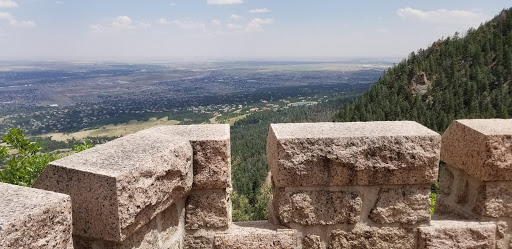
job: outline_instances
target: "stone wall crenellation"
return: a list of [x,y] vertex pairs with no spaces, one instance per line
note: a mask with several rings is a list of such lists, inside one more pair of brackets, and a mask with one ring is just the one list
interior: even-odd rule
[[[134,248],[177,249],[277,248],[286,249],[393,248],[487,248],[512,249],[512,120],[455,120],[442,136],[417,123],[409,121],[377,122],[272,124],[268,134],[267,157],[271,173],[273,198],[269,205],[269,221],[232,222],[230,196],[232,191],[229,125],[160,126],[136,133],[50,163],[31,189],[0,183],[0,204],[0,248],[103,248],[130,249]],[[436,203],[436,215],[430,215],[431,184],[439,182],[441,192]]]

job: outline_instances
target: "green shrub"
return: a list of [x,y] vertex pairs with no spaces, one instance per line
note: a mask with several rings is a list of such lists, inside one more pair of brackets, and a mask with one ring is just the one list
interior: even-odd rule
[[24,186],[31,186],[44,169],[48,163],[59,158],[59,156],[46,153],[39,153],[42,149],[39,142],[32,142],[25,138],[25,134],[18,128],[16,129],[12,128],[7,134],[2,137],[1,141],[7,145],[0,147],[0,169],[0,180],[1,182]]

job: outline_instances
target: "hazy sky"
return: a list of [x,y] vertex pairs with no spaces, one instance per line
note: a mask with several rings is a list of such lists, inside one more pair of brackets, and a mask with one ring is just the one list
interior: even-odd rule
[[512,0],[420,0],[413,1],[401,0],[365,0],[353,1],[331,0],[56,0],[0,0],[0,59],[10,57],[44,56],[55,57],[67,56],[106,57],[208,57],[306,57],[403,56],[420,48],[424,48],[442,36],[452,35],[456,31],[463,32],[491,18],[504,8],[512,7]]

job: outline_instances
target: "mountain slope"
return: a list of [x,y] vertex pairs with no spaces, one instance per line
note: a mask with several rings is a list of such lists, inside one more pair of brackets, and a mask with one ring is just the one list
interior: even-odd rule
[[357,101],[344,105],[334,117],[334,121],[406,120],[414,120],[425,125],[430,128],[441,132],[445,130],[452,120],[463,118],[490,118],[494,117],[507,118],[512,116],[512,94],[510,85],[512,78],[512,8],[503,11],[492,20],[482,25],[477,29],[470,29],[462,39],[457,32],[454,36],[434,42],[428,49],[412,53],[400,63],[392,67],[366,92]]

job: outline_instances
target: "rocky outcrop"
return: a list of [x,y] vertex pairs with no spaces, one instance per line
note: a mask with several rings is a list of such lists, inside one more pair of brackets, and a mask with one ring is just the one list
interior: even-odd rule
[[424,72],[419,72],[421,73],[416,74],[410,82],[408,86],[409,94],[409,96],[424,95],[431,87],[432,83],[432,79],[428,77],[427,76]]

